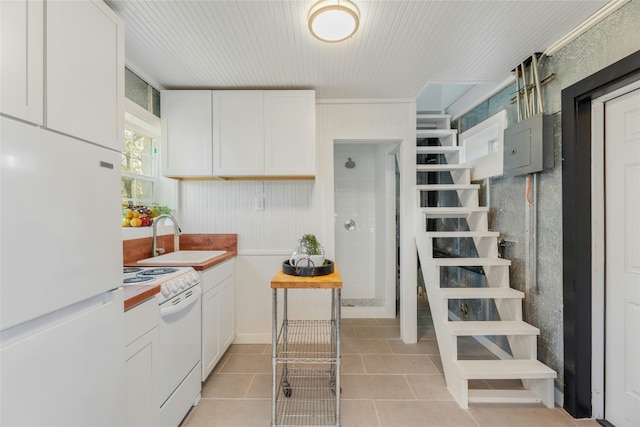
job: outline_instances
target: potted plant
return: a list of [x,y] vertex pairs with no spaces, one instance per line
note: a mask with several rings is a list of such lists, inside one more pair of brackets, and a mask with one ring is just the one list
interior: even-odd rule
[[324,265],[324,249],[314,234],[304,234],[299,241],[300,243],[299,247],[294,252],[290,260],[291,265],[306,267],[318,267]]

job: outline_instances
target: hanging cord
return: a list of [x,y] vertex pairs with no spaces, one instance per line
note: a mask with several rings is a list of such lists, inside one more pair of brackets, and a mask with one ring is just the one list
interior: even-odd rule
[[534,201],[533,203],[530,196],[531,190],[531,178],[532,174],[528,174],[527,176],[526,185],[526,199],[529,206],[534,206]]

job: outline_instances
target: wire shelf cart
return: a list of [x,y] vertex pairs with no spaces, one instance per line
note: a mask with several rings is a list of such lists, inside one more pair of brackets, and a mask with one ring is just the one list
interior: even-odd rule
[[[286,275],[281,271],[275,275],[271,282],[273,311],[272,318],[272,426],[340,426],[340,304],[342,280],[336,267],[334,272],[328,275],[310,277]],[[331,289],[331,318],[327,320],[288,320],[288,289]],[[278,325],[278,289],[283,291],[281,321]]]

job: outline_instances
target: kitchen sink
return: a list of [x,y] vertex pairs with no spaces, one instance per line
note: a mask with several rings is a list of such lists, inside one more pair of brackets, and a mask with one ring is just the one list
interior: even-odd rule
[[182,250],[173,252],[137,261],[138,264],[149,265],[178,266],[187,266],[204,263],[213,258],[226,254],[228,252],[224,250]]

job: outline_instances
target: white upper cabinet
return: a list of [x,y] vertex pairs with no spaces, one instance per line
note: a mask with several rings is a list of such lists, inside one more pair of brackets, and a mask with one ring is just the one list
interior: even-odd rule
[[0,1],[0,112],[13,117],[39,125],[43,125],[44,39],[44,6],[43,1],[24,0],[26,1]]
[[264,108],[265,122],[264,169],[265,175],[276,176],[290,175],[303,176],[314,176],[316,167],[315,162],[316,157],[315,130],[315,91],[264,91]]
[[205,177],[213,175],[212,145],[212,92],[208,90],[180,90],[178,91],[162,91],[161,100],[163,144],[162,157],[162,174],[171,177]]
[[315,140],[315,91],[288,91],[234,90],[208,91],[162,91],[163,140],[165,145],[163,175],[173,177],[205,177],[209,176],[235,178],[283,177],[311,178],[315,176],[316,145]]
[[123,27],[115,13],[101,1],[49,1],[46,5],[46,127],[119,151],[124,149],[124,46]]
[[1,113],[109,148],[119,151],[123,151],[124,135],[124,48],[123,26],[115,13],[101,1],[54,1],[19,0],[0,2],[1,62],[0,68],[1,98],[0,107]]
[[214,132],[213,137],[214,157],[214,174],[218,176],[258,176],[264,174],[264,138],[263,91],[213,91],[213,112]]

